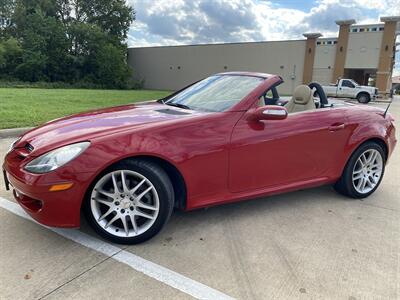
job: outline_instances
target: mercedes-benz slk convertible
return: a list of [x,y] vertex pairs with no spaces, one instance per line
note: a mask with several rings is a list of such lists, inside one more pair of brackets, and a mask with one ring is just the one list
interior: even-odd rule
[[292,99],[284,100],[278,96],[277,86],[283,82],[280,76],[257,73],[231,72],[217,74],[197,82],[163,99],[82,113],[49,122],[24,134],[12,146],[5,158],[3,168],[7,187],[12,189],[16,200],[36,221],[49,226],[79,227],[81,211],[100,235],[114,242],[132,244],[145,241],[157,234],[166,223],[174,209],[189,210],[328,184],[332,184],[338,192],[353,198],[365,198],[377,189],[382,179],[386,164],[396,144],[394,120],[386,111],[370,106],[360,106],[339,102],[329,103],[319,83],[295,87]]

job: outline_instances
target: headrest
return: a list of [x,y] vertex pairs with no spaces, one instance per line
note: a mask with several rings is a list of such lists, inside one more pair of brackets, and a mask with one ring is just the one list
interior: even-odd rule
[[296,87],[293,94],[294,102],[297,104],[307,104],[311,98],[312,91],[311,90],[307,85],[300,85]]

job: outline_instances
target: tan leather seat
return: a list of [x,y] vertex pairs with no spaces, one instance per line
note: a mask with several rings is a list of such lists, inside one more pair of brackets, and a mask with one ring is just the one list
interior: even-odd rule
[[289,114],[295,112],[299,112],[316,109],[313,98],[311,89],[306,85],[298,85],[294,91],[292,98],[285,106]]

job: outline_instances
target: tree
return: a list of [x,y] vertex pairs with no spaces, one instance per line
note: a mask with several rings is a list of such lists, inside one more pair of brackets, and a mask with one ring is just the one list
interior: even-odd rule
[[82,21],[99,26],[101,30],[107,33],[112,37],[119,41],[126,39],[129,27],[135,17],[133,9],[131,7],[127,6],[124,0],[92,0],[80,1],[76,0],[76,10],[79,11],[79,17],[78,21]]
[[96,64],[96,74],[98,79],[98,83],[104,86],[109,87],[125,88],[127,83],[126,80],[130,75],[131,73],[124,59],[124,55],[121,49],[111,44],[107,44],[102,47],[97,55]]
[[12,17],[14,10],[15,5],[15,1],[13,0],[0,0],[0,39],[2,39],[10,37],[12,32]]
[[[1,1],[8,1],[10,26],[8,31],[18,43],[22,50],[19,62],[11,73],[22,80],[34,81],[38,80],[76,82],[83,80],[109,87],[125,87],[130,76],[130,71],[126,63],[126,46],[125,42],[129,27],[135,16],[133,8],[127,6],[124,0],[0,0]],[[4,46],[0,50],[0,65],[4,55]]]
[[23,51],[18,41],[14,38],[10,38],[2,42],[0,40],[0,74],[2,74],[2,77],[8,77],[6,76],[12,77],[15,75],[14,72],[16,68],[22,61],[22,57]]

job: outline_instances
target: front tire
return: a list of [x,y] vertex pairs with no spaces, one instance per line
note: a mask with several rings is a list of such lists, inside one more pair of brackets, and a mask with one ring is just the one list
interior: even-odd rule
[[335,190],[340,193],[347,196],[358,199],[367,197],[373,193],[378,187],[383,177],[385,168],[385,156],[384,151],[381,146],[373,142],[366,142],[356,149],[350,158],[345,168],[341,177],[334,186]]
[[114,165],[101,174],[93,183],[87,193],[84,205],[84,210],[87,220],[96,232],[101,236],[113,242],[123,244],[137,244],[150,239],[160,231],[168,220],[173,210],[174,198],[174,192],[170,179],[164,170],[154,163],[144,160],[125,160]]
[[359,103],[361,103],[366,104],[370,102],[370,95],[366,93],[361,93],[357,95],[357,99]]

